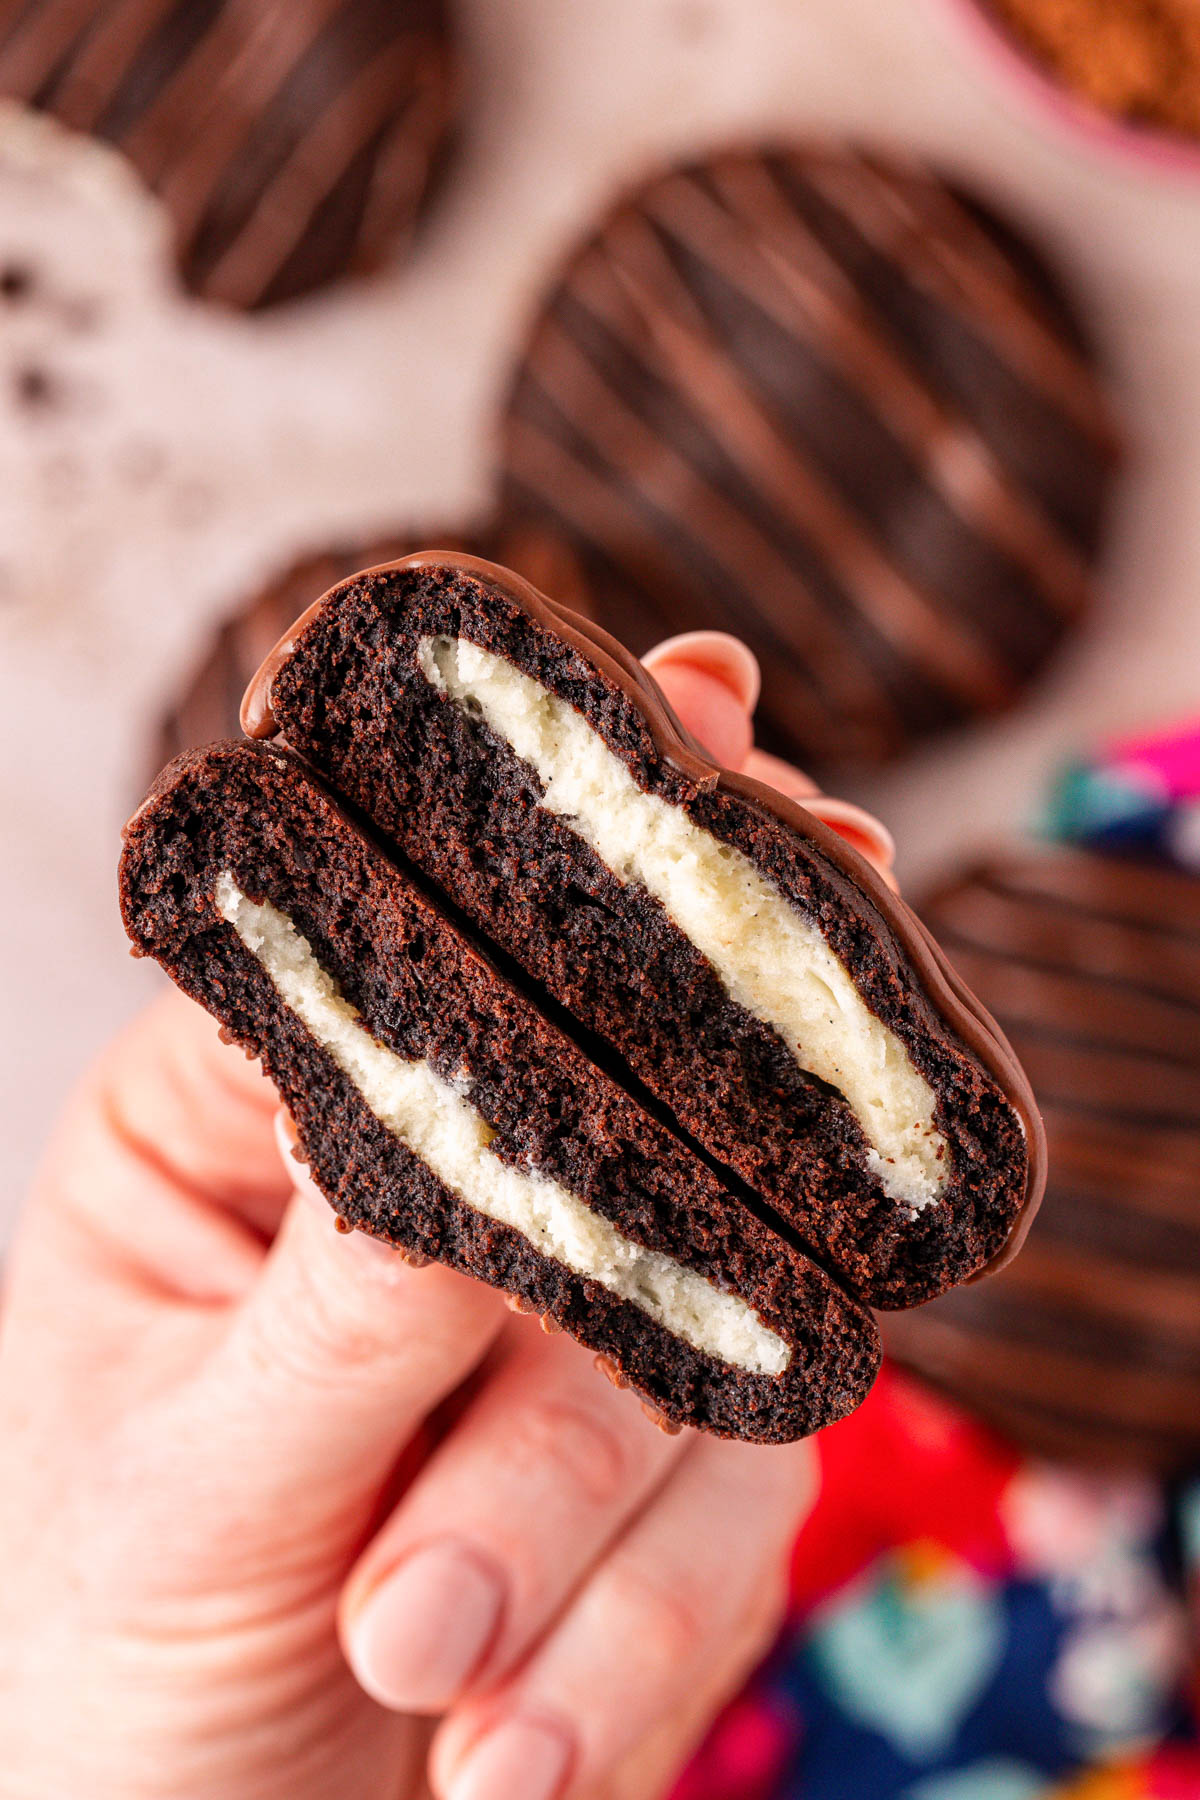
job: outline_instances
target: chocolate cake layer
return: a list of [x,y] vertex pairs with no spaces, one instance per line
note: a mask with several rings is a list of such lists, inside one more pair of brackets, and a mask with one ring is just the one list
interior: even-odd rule
[[191,292],[248,309],[292,299],[347,273],[371,270],[412,229],[448,137],[454,80],[448,15],[443,0],[144,0],[104,6],[33,2],[0,8],[0,93],[48,111],[69,127],[106,139],[126,154],[172,215],[180,273]]
[[490,1281],[591,1347],[671,1423],[764,1442],[790,1441],[843,1415],[863,1398],[878,1367],[878,1340],[872,1319],[799,1251],[761,1223],[738,1196],[563,1037],[351,823],[309,773],[282,750],[245,744],[217,745],[175,761],[127,828],[121,872],[122,909],[131,938],[262,1061],[288,1107],[316,1181],[346,1224]]
[[726,153],[663,173],[624,197],[571,254],[544,300],[510,390],[503,432],[503,511],[562,531],[584,561],[599,620],[639,654],[667,633],[712,626],[742,635],[763,664],[761,724],[765,745],[814,768],[886,758],[930,732],[1008,707],[1041,668],[1073,621],[1087,610],[1115,454],[1114,428],[1076,317],[1039,257],[1009,226],[917,164],[818,145]]
[[1041,1191],[1040,1129],[1027,1085],[993,1025],[950,980],[913,917],[851,848],[807,812],[763,786],[718,769],[680,729],[651,679],[614,641],[495,566],[433,552],[355,577],[326,596],[270,656],[246,700],[245,726],[256,737],[278,731],[487,934],[623,1061],[695,1139],[754,1188],[860,1296],[881,1307],[910,1306],[980,1271],[1010,1252]]
[[931,897],[921,911],[959,970],[997,1014],[1033,1082],[1048,1134],[1049,1182],[1038,1224],[1016,1264],[988,1283],[947,1296],[918,1313],[888,1321],[887,1340],[895,1353],[1022,1444],[1042,1454],[1179,1471],[1200,1461],[1200,880],[1171,870],[1078,851],[1014,849],[1009,855],[966,869]]
[[148,782],[168,760],[186,750],[238,735],[240,705],[245,689],[270,649],[304,609],[337,582],[358,571],[400,558],[431,542],[453,551],[489,556],[508,565],[539,586],[558,594],[575,610],[590,612],[589,598],[581,570],[565,540],[532,527],[504,532],[486,525],[467,535],[459,531],[396,532],[367,539],[339,542],[296,561],[238,606],[218,629],[197,665],[190,670],[162,719],[152,746]]

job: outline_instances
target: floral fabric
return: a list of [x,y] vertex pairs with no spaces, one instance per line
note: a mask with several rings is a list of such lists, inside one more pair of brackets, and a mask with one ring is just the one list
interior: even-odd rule
[[1108,1476],[1028,1461],[908,1376],[888,1368],[861,1411],[820,1437],[821,1496],[794,1548],[790,1618],[772,1656],[716,1725],[672,1800],[1200,1800],[1200,1752],[1189,1589],[1200,1552],[1200,1483],[1169,1492],[1139,1476]]

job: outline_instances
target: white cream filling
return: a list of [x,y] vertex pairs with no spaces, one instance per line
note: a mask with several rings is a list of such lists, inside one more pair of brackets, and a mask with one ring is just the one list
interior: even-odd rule
[[635,1244],[563,1186],[532,1168],[519,1169],[501,1161],[488,1147],[495,1132],[468,1099],[468,1087],[448,1083],[427,1061],[405,1059],[375,1040],[287,916],[269,903],[249,900],[226,871],[218,878],[214,894],[217,909],[263,968],[283,1000],[354,1085],[374,1115],[448,1187],[474,1209],[517,1230],[541,1252],[633,1304],[675,1336],[722,1361],[758,1374],[779,1375],[790,1365],[791,1351],[783,1339],[766,1327],[747,1304],[669,1256]]
[[837,1088],[860,1124],[869,1147],[867,1161],[889,1195],[917,1211],[937,1199],[947,1177],[950,1157],[934,1122],[935,1096],[895,1034],[869,1010],[823,936],[743,854],[694,824],[682,809],[644,792],[581,714],[507,661],[464,638],[423,638],[418,652],[424,676],[460,708],[483,719],[536,773],[544,789],[541,805],[565,819],[621,881],[643,885],[714,968],[728,995],[781,1036],[802,1069]]

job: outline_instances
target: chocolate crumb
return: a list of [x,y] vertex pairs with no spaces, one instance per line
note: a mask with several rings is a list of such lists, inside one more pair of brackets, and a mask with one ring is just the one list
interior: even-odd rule
[[9,303],[16,304],[23,302],[31,296],[35,286],[33,270],[26,264],[18,262],[11,262],[0,267],[0,298]]
[[31,410],[42,410],[50,408],[53,404],[58,390],[58,384],[45,368],[38,365],[28,365],[16,370],[13,379],[13,393],[18,405]]
[[656,1407],[652,1403],[642,1400],[640,1404],[642,1412],[655,1427],[665,1435],[672,1436],[678,1435],[682,1428],[680,1424],[671,1420]]

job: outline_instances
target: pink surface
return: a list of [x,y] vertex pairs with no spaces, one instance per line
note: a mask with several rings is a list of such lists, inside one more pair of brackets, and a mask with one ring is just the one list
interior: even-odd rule
[[984,0],[942,0],[979,53],[985,57],[997,75],[1006,80],[1027,106],[1045,116],[1055,127],[1079,134],[1087,148],[1130,158],[1160,173],[1177,175],[1200,181],[1200,145],[1174,134],[1125,123],[1073,93],[1038,64],[1005,29]]

